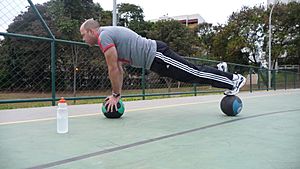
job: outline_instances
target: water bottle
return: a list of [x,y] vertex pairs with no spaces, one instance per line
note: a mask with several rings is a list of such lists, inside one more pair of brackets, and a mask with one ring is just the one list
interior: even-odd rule
[[57,114],[57,133],[67,133],[68,131],[68,112],[66,100],[62,97],[59,101],[58,103]]

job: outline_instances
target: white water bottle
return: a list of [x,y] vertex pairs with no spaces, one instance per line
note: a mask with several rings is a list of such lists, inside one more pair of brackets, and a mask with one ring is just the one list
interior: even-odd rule
[[68,131],[68,112],[66,100],[62,97],[59,101],[58,103],[57,114],[57,133],[67,133]]

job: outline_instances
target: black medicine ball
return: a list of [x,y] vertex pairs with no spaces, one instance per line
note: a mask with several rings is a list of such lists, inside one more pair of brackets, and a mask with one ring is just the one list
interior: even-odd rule
[[229,116],[235,116],[241,112],[243,105],[241,99],[237,96],[228,96],[230,95],[226,96],[221,100],[220,107],[223,113],[224,113]]
[[102,108],[102,113],[103,113],[105,117],[110,118],[119,118],[124,114],[125,108],[123,103],[122,100],[119,100],[118,104],[117,102],[117,109],[116,111],[114,107],[112,112],[111,110],[111,112],[107,110],[108,108],[108,104],[106,107],[105,105],[106,101],[103,103]]

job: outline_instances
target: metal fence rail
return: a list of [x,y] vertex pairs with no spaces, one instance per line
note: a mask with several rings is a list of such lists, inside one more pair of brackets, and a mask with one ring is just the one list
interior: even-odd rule
[[[58,39],[54,36],[43,17],[39,12],[38,6],[34,6],[31,0],[27,2],[23,0],[13,1],[4,0],[0,2],[0,105],[6,103],[37,102],[51,102],[55,106],[55,101],[62,96],[69,100],[98,99],[102,99],[111,93],[110,84],[104,57],[97,46],[89,48],[85,43]],[[197,95],[198,93],[215,92],[221,92],[222,90],[201,84],[188,84],[176,81],[168,78],[160,77],[154,73],[141,69],[133,68],[129,66],[125,66],[124,82],[122,96],[125,97],[138,97],[145,99],[150,96],[189,94]],[[290,71],[278,70],[272,70],[272,88],[268,89],[267,84],[268,75],[267,70],[256,67],[236,64],[228,63],[229,71],[243,74],[248,80],[246,85],[243,90],[251,92],[255,90],[269,90],[296,88],[300,87],[299,73]],[[186,58],[196,64],[203,64],[215,67],[218,61],[207,60],[196,58]],[[34,23],[34,27],[30,27],[17,16],[21,13],[27,13]],[[28,29],[35,29],[39,31],[33,33]]]

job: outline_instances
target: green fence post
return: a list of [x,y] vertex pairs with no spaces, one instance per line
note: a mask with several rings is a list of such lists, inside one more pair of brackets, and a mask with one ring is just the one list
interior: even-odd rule
[[146,73],[145,68],[145,64],[142,69],[142,99],[145,100],[145,91],[146,85],[145,82],[146,84],[145,75],[145,71]]
[[194,96],[197,96],[197,86],[194,82],[193,85]]
[[273,87],[275,91],[277,89],[276,85],[277,87],[276,80],[276,70],[273,70]]
[[[268,86],[269,80],[268,82],[269,76],[269,70],[267,70],[266,73],[267,77],[266,75],[267,79],[267,91],[269,91],[269,84]],[[271,86],[270,85],[270,87],[271,87]]]
[[287,71],[284,71],[285,84],[285,91],[287,88]]
[[253,89],[252,88],[252,75],[253,69],[251,67],[249,72],[250,82],[250,92],[251,94]]
[[296,89],[296,72],[293,72],[293,78],[294,82],[293,80],[294,84],[294,89]]
[[258,90],[260,90],[260,72],[261,74],[260,69],[258,69],[258,75],[257,73],[258,79],[258,83],[257,81],[258,85]]
[[56,80],[55,76],[56,66],[55,61],[56,63],[55,44],[55,37],[48,26],[38,10],[37,9],[35,5],[33,4],[31,0],[27,0],[30,5],[33,9],[34,12],[37,16],[40,21],[41,21],[42,25],[52,39],[51,46],[51,74],[52,96],[52,106],[55,106],[56,92],[55,82]]
[[[195,83],[193,83],[193,88],[194,96],[197,96],[197,84]],[[196,65],[198,65],[197,62],[197,60],[195,60],[192,62]]]
[[56,49],[56,45],[55,41],[52,41],[51,44],[51,82],[52,90],[51,88],[52,92],[52,106],[55,106],[56,92],[56,52],[55,47]]

